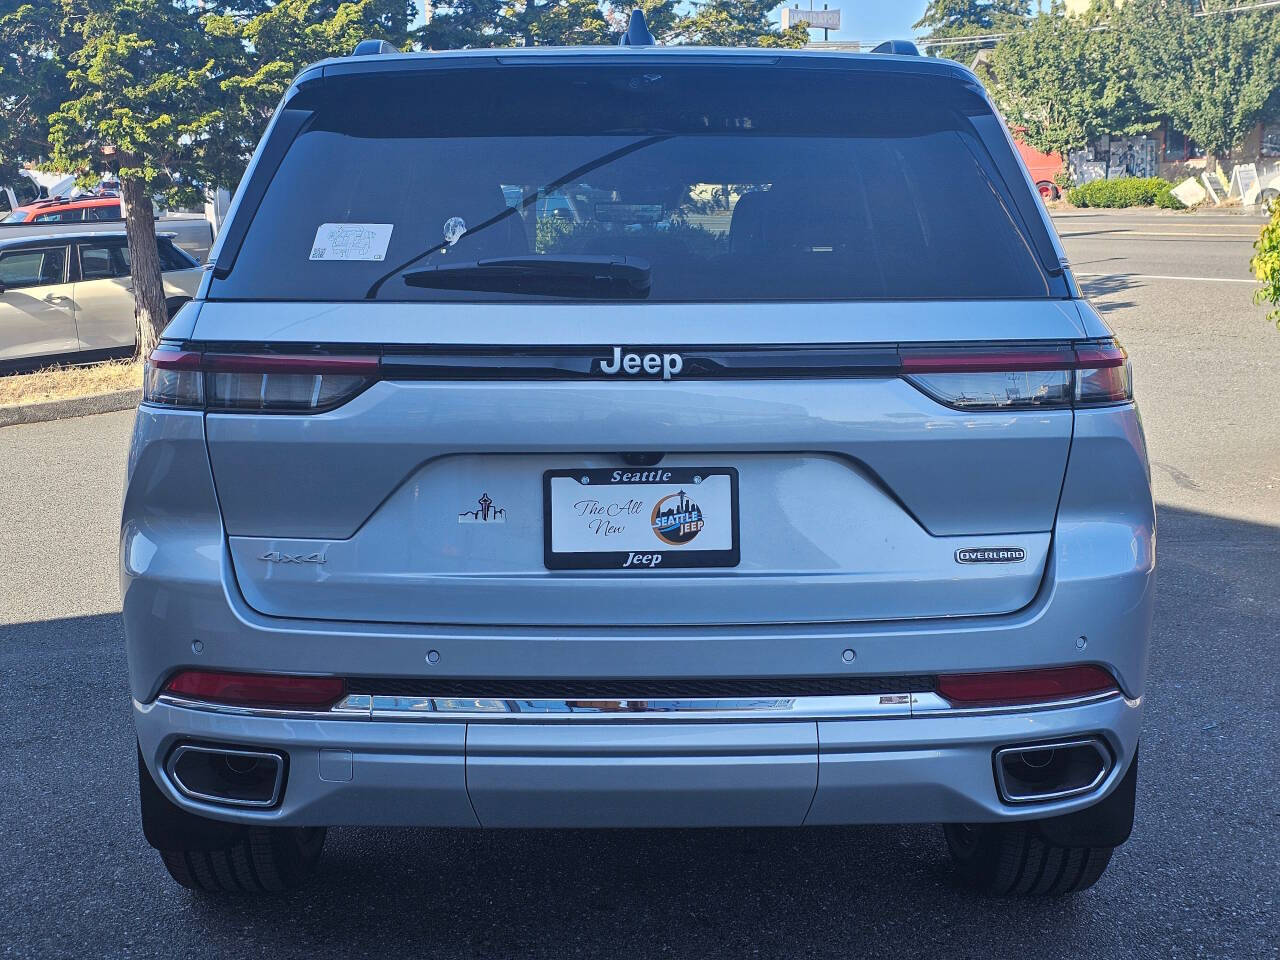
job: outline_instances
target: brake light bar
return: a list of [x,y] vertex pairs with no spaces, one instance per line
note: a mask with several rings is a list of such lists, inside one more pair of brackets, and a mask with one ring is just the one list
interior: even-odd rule
[[233,354],[212,353],[203,355],[203,370],[216,373],[291,374],[352,374],[377,376],[381,359],[376,355],[288,355],[266,354]]
[[[938,402],[963,410],[1075,407],[1129,402],[1132,398],[1131,374],[1125,350],[1110,339],[1089,341],[926,345],[781,345],[764,350],[754,347],[684,347],[681,379],[899,376]],[[413,380],[424,379],[543,380],[588,379],[600,376],[608,349],[599,347],[452,347],[413,353],[394,348],[366,353],[313,351],[276,353],[260,345],[245,352],[196,350],[192,345],[163,343],[149,357],[144,378],[144,401],[187,409],[279,413],[316,413],[345,404],[379,379]]]
[[901,357],[902,373],[974,373],[1069,370],[1078,366],[1077,356],[1070,346],[1053,349],[1026,349],[1016,348],[1000,350],[961,348],[950,350],[936,350],[928,348],[902,348]]

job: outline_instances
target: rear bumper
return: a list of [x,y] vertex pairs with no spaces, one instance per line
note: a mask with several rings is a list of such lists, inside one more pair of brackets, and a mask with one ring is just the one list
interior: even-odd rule
[[[1115,697],[1046,709],[849,719],[705,722],[696,720],[484,721],[348,719],[224,712],[164,702],[135,703],[135,721],[144,759],[163,792],[176,804],[197,814],[236,822],[284,825],[385,825],[523,827],[782,826],[867,823],[988,822],[1045,817],[1086,808],[1106,796],[1122,778],[1137,748],[1141,706],[1138,700]],[[171,751],[184,741],[276,749],[289,757],[282,802],[272,810],[232,809],[190,800],[177,791],[163,768]],[[1102,783],[1085,795],[1047,803],[1010,805],[999,798],[993,772],[993,752],[1004,746],[1097,735],[1114,760]]]

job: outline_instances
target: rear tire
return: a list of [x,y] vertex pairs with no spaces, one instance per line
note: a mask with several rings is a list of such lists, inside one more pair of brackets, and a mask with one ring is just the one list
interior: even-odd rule
[[960,881],[980,891],[997,896],[1061,896],[1089,889],[1103,874],[1116,847],[1127,841],[1133,826],[1138,770],[1138,750],[1136,746],[1128,770],[1108,796],[1084,810],[1045,819],[1007,823],[971,824],[943,824],[943,832]]
[[1014,823],[1010,824],[946,824],[943,828],[949,850],[962,882],[982,892],[997,896],[1057,896],[1075,893],[1089,888],[1100,878],[1111,858],[1114,847],[1066,847],[1050,843],[1041,836],[1035,824]]
[[208,850],[177,849],[160,851],[163,862],[171,877],[184,887],[198,891],[220,893],[279,893],[300,887],[309,879],[319,861],[325,838],[325,828],[246,827],[240,840],[220,849]]
[[326,828],[263,827],[232,824],[195,815],[175,805],[161,792],[144,763],[139,748],[138,755],[140,801],[144,833],[149,844],[160,852],[164,865],[173,879],[188,889],[216,893],[276,893],[298,888],[311,877],[320,859],[326,835]]

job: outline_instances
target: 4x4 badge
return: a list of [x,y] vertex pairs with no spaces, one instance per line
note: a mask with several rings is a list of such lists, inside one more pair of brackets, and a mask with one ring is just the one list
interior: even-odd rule
[[280,563],[317,563],[322,564],[326,562],[324,555],[318,552],[307,554],[293,554],[277,551],[272,551],[261,555],[259,559],[267,562]]
[[955,551],[955,560],[959,563],[1007,563],[1024,561],[1026,557],[1025,549],[1018,547],[983,547],[979,548],[962,548]]

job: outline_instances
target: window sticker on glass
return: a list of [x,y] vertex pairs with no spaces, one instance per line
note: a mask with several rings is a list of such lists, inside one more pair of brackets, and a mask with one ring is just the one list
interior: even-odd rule
[[318,227],[309,260],[368,261],[382,261],[385,257],[394,224],[360,223],[324,223]]

